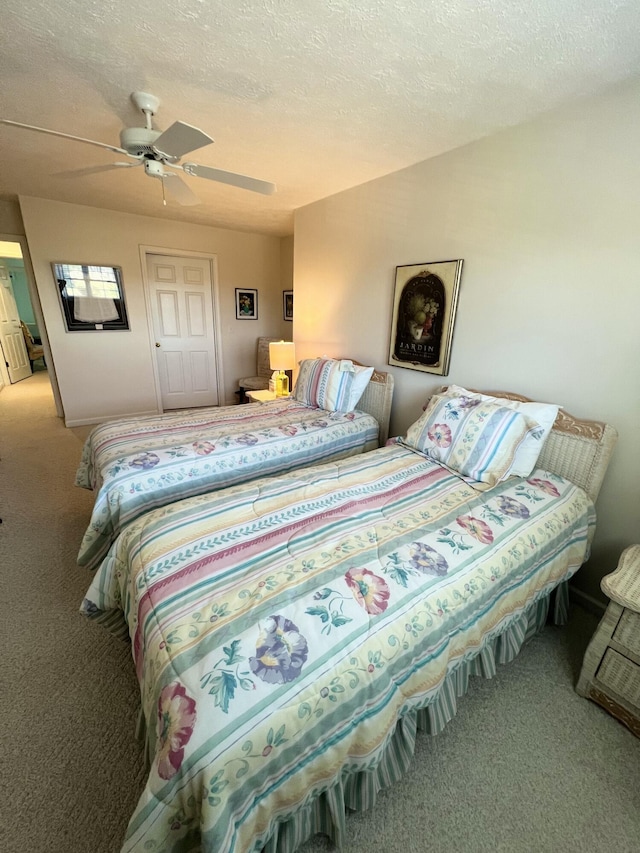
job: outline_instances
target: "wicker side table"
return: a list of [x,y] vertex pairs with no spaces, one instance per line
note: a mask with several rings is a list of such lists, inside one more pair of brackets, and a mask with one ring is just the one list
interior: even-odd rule
[[594,701],[627,726],[636,736],[640,737],[640,545],[632,545],[623,551],[617,569],[602,579],[601,588],[610,600],[607,610],[586,650],[580,677],[576,689],[579,694]]

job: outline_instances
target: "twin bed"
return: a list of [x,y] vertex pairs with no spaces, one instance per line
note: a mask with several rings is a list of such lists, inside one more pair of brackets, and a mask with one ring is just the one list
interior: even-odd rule
[[141,515],[123,528],[94,577],[81,610],[130,641],[141,691],[141,723],[149,764],[147,784],[130,823],[122,850],[292,853],[313,833],[327,833],[338,846],[344,842],[346,810],[372,807],[378,790],[395,782],[410,764],[418,727],[436,734],[454,714],[471,675],[492,676],[497,663],[512,660],[525,640],[543,626],[551,603],[556,622],[565,617],[567,581],[587,558],[595,524],[594,504],[616,436],[610,426],[559,413],[529,476],[503,476],[515,467],[523,437],[543,443],[537,424],[517,410],[523,398],[508,395],[511,403],[486,403],[470,396],[437,397],[403,439],[366,453],[188,498]]
[[366,384],[354,407],[346,405],[331,411],[318,407],[318,400],[324,403],[323,389],[317,386],[318,374],[309,376],[305,393],[264,403],[181,411],[164,415],[122,419],[102,424],[93,430],[85,443],[75,483],[96,493],[92,515],[80,547],[78,564],[91,569],[97,568],[121,529],[145,512],[178,500],[251,480],[257,477],[279,474],[321,462],[340,459],[376,448],[387,440],[394,378],[388,373],[369,368],[363,378]]

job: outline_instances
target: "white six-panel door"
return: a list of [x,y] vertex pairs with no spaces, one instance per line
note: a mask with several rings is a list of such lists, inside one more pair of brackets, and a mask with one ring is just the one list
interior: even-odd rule
[[155,336],[155,348],[163,409],[185,408],[220,404],[217,383],[214,311],[211,264],[208,259],[193,257],[176,257],[147,253],[147,267],[153,327]]
[[10,276],[6,266],[0,263],[0,342],[3,356],[7,365],[10,382],[14,383],[32,375],[32,372],[13,291]]

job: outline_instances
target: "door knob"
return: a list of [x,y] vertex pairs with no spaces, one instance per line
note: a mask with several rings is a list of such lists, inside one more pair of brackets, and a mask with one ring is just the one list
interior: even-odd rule
[[158,342],[156,342],[155,345],[158,349],[159,348],[161,347],[161,344]]

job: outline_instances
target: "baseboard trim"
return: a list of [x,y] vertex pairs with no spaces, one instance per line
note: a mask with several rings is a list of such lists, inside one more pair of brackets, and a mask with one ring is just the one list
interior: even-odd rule
[[606,608],[606,604],[571,585],[569,587],[569,593],[570,599],[572,599],[586,610],[599,617],[600,618],[604,615]]
[[145,411],[129,413],[125,414],[83,419],[65,419],[65,426],[68,428],[97,424],[112,420],[142,417],[159,414],[158,410],[149,410]]

